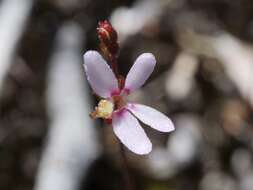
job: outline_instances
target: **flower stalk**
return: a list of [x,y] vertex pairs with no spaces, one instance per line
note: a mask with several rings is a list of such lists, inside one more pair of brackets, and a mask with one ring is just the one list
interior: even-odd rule
[[84,55],[84,67],[87,78],[93,90],[101,99],[91,116],[93,119],[100,118],[112,125],[114,132],[122,144],[123,144],[131,151],[140,155],[148,154],[152,149],[152,143],[141,126],[138,120],[161,132],[170,132],[174,130],[174,126],[171,120],[167,116],[156,110],[148,106],[127,101],[127,96],[141,87],[152,73],[156,64],[156,59],[152,53],[142,53],[136,60],[125,78],[119,74],[118,70],[117,55],[118,57],[119,46],[117,40],[117,33],[108,21],[104,21],[99,23],[97,30],[100,43],[101,52],[103,57],[97,51],[91,50],[87,51]]
[[156,64],[156,59],[152,53],[142,53],[136,60],[125,78],[119,74],[117,59],[119,50],[119,46],[117,40],[117,33],[110,23],[107,20],[102,22],[99,22],[97,30],[100,43],[100,48],[102,56],[98,52],[93,50],[87,51],[84,55],[84,67],[87,78],[93,90],[101,99],[91,116],[93,119],[98,118],[102,118],[106,123],[111,124],[114,132],[118,138],[120,143],[121,156],[124,169],[123,168],[126,190],[131,190],[132,188],[129,172],[127,165],[127,160],[123,144],[132,152],[141,155],[149,154],[152,149],[152,143],[141,126],[138,120],[161,132],[170,132],[174,130],[174,126],[171,120],[167,116],[156,110],[148,106],[135,103],[131,103],[127,101],[127,96],[141,87],[153,72]]
[[[119,74],[117,58],[119,49],[119,46],[117,40],[117,33],[116,31],[109,22],[105,20],[98,23],[97,31],[100,42],[100,50],[107,61],[109,62],[112,69],[118,81],[118,83],[119,89],[123,89],[125,80],[123,76]],[[125,190],[133,190],[131,178],[126,155],[123,144],[119,141],[120,150],[120,154],[122,163],[122,175],[124,180],[124,184]],[[121,98],[121,96],[116,95],[112,97],[115,104],[115,109],[119,109],[126,105],[125,101]],[[111,124],[112,120],[109,118],[104,117],[106,122],[106,123]],[[107,106],[107,110],[111,109],[111,105]],[[99,109],[99,105],[94,112],[100,112],[96,110]],[[105,107],[106,102],[102,102],[103,106]],[[100,104],[103,100],[102,100],[98,103]]]

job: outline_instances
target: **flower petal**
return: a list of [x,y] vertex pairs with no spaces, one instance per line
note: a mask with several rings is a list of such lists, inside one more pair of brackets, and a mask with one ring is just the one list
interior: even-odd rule
[[124,109],[117,112],[114,112],[112,120],[113,121],[112,123],[114,132],[116,135],[125,146],[134,153],[143,155],[144,154],[148,154],[152,149],[152,145],[150,141],[142,127],[140,125],[137,119],[130,113],[125,109]]
[[126,78],[125,85],[125,90],[130,92],[135,90],[141,87],[145,82],[151,74],[153,72],[156,62],[154,55],[150,53],[143,53],[137,58],[134,64],[131,68]]
[[104,98],[109,98],[113,92],[118,91],[118,83],[116,78],[113,72],[109,66],[99,53],[96,51],[87,51],[84,55],[84,66],[87,77],[88,80],[92,88],[96,94]]
[[170,119],[166,116],[160,112],[155,109],[144,105],[138,104],[128,104],[126,108],[130,111],[139,119],[144,123],[157,130],[163,132],[170,132],[174,130],[174,125]]

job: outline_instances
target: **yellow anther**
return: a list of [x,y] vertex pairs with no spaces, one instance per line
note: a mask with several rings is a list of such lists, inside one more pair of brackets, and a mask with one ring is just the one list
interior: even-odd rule
[[114,105],[111,101],[102,99],[102,100],[99,101],[98,105],[95,110],[95,111],[90,114],[92,118],[102,118],[107,119],[111,117],[112,116],[113,108],[114,110]]

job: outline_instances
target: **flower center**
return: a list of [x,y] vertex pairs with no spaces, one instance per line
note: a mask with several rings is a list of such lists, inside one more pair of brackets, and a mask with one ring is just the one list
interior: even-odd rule
[[115,109],[113,110],[118,110],[122,108],[126,105],[126,101],[124,99],[122,95],[116,95],[112,97],[115,107],[114,106]]
[[110,119],[112,116],[113,111],[122,109],[126,104],[126,102],[123,97],[122,95],[114,95],[112,98],[112,100],[108,100],[104,99],[100,100],[97,107],[96,106],[95,111],[90,114],[90,115],[93,119],[97,118]]

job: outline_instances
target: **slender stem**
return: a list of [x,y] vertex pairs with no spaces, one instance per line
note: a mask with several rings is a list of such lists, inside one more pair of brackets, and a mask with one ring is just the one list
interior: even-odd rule
[[125,190],[134,190],[132,180],[130,175],[130,171],[129,170],[126,156],[123,144],[121,142],[120,144],[120,151],[122,163],[122,171],[124,182]]
[[117,60],[114,55],[111,61],[112,66],[111,64],[114,74],[115,72],[116,77],[119,78],[119,74]]

